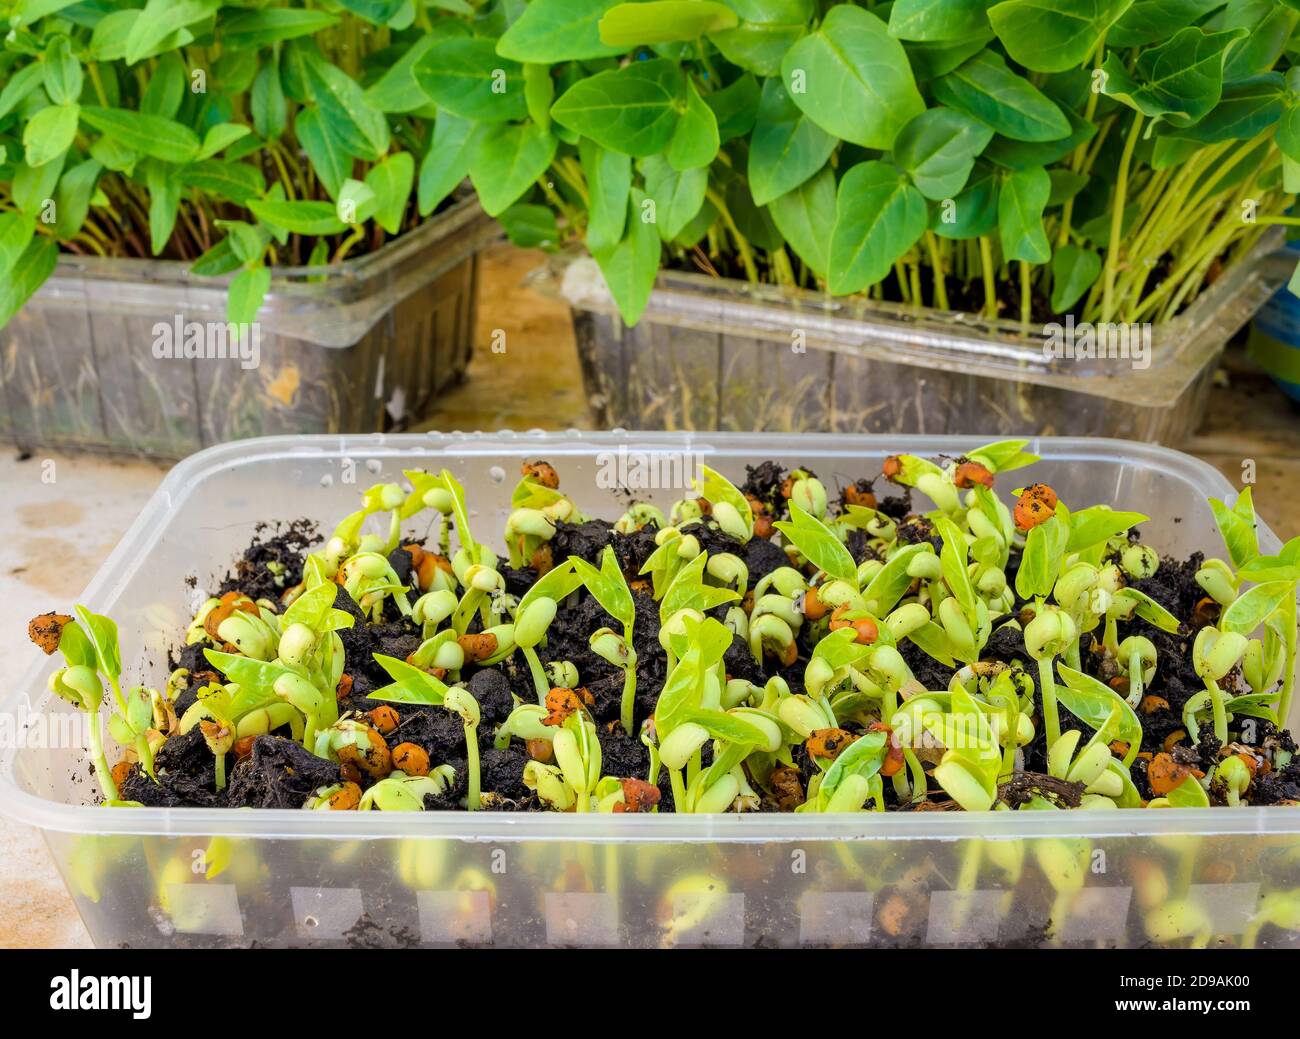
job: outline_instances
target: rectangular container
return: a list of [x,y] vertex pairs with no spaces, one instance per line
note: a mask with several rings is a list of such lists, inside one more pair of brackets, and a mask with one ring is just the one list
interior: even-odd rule
[[246,368],[234,357],[177,358],[168,353],[178,323],[225,323],[228,278],[197,278],[183,262],[63,257],[49,280],[0,333],[0,438],[27,448],[48,447],[178,459],[205,446],[241,438],[277,434],[382,431],[422,416],[440,391],[462,378],[472,353],[476,312],[478,251],[500,231],[469,196],[372,254],[327,267],[277,269],[257,320],[261,331],[258,365]]
[[1201,422],[1213,373],[1227,341],[1288,278],[1294,264],[1276,255],[1283,233],[1275,227],[1182,314],[1151,329],[1150,367],[1138,370],[1122,358],[1045,357],[1042,326],[984,319],[977,315],[830,296],[822,293],[677,272],[663,272],[638,325],[624,326],[593,260],[578,260],[565,270],[559,291],[571,306],[584,379],[599,426],[626,428],[806,432],[1101,436],[1175,444],[1187,438]]
[[[1046,944],[1049,924],[1060,944],[1140,945],[1153,942],[1291,945],[1296,933],[1261,924],[1264,910],[1300,896],[1300,807],[1185,810],[724,816],[419,813],[108,809],[89,806],[95,788],[82,750],[30,746],[22,739],[0,753],[0,808],[41,830],[98,945],[487,944],[514,946]],[[616,507],[605,477],[624,451],[629,462],[703,461],[738,479],[746,464],[769,458],[814,469],[827,481],[875,472],[888,453],[956,454],[979,441],[952,437],[888,437],[569,433],[271,438],[211,448],[174,468],[81,599],[119,622],[130,680],[162,684],[168,647],[260,520],[310,517],[328,525],[352,507],[359,488],[344,481],[354,466],[363,482],[399,479],[403,468],[448,466],[464,481],[481,538],[497,540],[521,459],[549,459],[582,510],[598,514]],[[1152,542],[1173,555],[1216,550],[1218,536],[1205,497],[1231,495],[1232,487],[1207,464],[1167,449],[1112,440],[1042,438],[1028,447],[1045,458],[1025,474],[1050,481],[1067,502],[1141,509],[1151,514]],[[10,689],[3,711],[66,721],[70,708],[44,691],[55,662],[42,659]],[[1154,914],[1184,913],[1199,922],[1194,937],[1171,939]],[[682,491],[664,487],[648,496],[664,507]],[[1276,552],[1279,540],[1261,524],[1262,549]]]

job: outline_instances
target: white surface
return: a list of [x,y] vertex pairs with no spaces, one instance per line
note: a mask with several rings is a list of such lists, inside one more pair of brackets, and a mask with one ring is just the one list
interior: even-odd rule
[[[11,681],[26,668],[39,652],[26,638],[26,622],[39,612],[68,610],[161,480],[166,468],[146,463],[126,463],[42,453],[21,461],[14,448],[0,448],[0,493],[3,499],[0,527],[0,648],[5,664],[5,679]],[[40,836],[33,829],[0,816],[0,947],[89,947],[88,937]]]

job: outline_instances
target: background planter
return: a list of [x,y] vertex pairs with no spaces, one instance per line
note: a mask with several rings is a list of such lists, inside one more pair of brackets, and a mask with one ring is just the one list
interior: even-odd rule
[[1290,275],[1293,262],[1276,253],[1283,233],[1275,228],[1181,315],[1153,328],[1150,368],[1136,371],[1126,360],[1045,359],[1040,326],[1026,333],[1018,321],[990,322],[973,315],[830,297],[823,294],[673,272],[662,274],[637,327],[623,325],[593,261],[580,259],[566,268],[560,291],[570,304],[587,390],[600,425],[628,428],[862,432],[956,433],[989,437],[1008,434],[1101,435],[1175,444],[1197,427],[1203,414],[1209,382],[1227,341]]
[[156,324],[225,322],[225,279],[198,278],[180,262],[62,258],[54,275],[0,333],[0,437],[27,447],[60,447],[175,458],[221,441],[271,434],[377,431],[421,415],[439,392],[462,377],[471,356],[476,313],[477,251],[500,232],[472,197],[465,199],[374,253],[330,267],[276,269],[267,301],[257,317],[261,327],[260,366],[247,370],[231,359],[158,359],[153,352]]
[[[97,808],[83,749],[52,739],[6,741],[0,752],[0,809],[41,830],[97,945],[484,944],[515,946],[1042,944],[1049,921],[1063,944],[1151,945],[1152,909],[1181,901],[1205,915],[1206,939],[1228,946],[1245,942],[1263,898],[1300,891],[1300,807],[1044,812],[709,816],[461,813],[372,813]],[[844,476],[875,472],[890,452],[959,455],[971,438],[573,433],[553,435],[286,437],[223,445],[186,459],[166,479],[79,601],[119,622],[126,674],[154,685],[166,680],[166,655],[190,615],[262,520],[316,519],[328,527],[356,498],[336,477],[345,458],[362,460],[375,481],[399,479],[403,468],[449,466],[463,481],[482,531],[499,531],[510,510],[511,481],[522,459],[549,458],[582,511],[607,513],[619,499],[598,486],[598,470],[623,448],[656,465],[689,455],[737,479],[745,466],[767,458]],[[1107,440],[1044,438],[1027,446],[1045,460],[1026,471],[1026,480],[1048,479],[1070,503],[1102,502],[1151,514],[1151,538],[1172,555],[1222,550],[1206,495],[1231,495],[1229,482],[1204,463],[1165,448]],[[0,716],[49,721],[45,733],[62,732],[74,709],[47,691],[46,680],[58,662],[32,653],[36,663],[10,683]],[[1294,945],[1297,933],[1267,926],[1254,937],[1258,945]],[[1045,872],[1064,853],[1079,865],[1072,873]],[[1260,523],[1260,550],[1276,553],[1279,540]],[[665,508],[682,490],[664,487],[648,497]]]

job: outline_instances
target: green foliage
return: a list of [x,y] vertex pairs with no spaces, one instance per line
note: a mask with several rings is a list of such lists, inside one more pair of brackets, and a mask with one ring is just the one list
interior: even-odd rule
[[[500,168],[483,197],[501,213],[544,172],[553,151],[542,128],[513,126],[527,114],[520,65],[497,56],[495,35],[504,19],[455,0],[348,0],[315,10],[292,0],[251,4],[229,0],[149,0],[131,5],[26,3],[0,46],[0,259],[0,326],[7,322],[53,271],[59,251],[126,257],[155,256],[191,262],[196,275],[234,275],[229,296],[229,320],[253,321],[269,289],[272,268],[338,260],[376,247],[429,215],[466,176],[476,155]],[[503,137],[481,142],[478,127],[489,122],[511,128]],[[370,189],[364,206],[351,207],[358,184]]]

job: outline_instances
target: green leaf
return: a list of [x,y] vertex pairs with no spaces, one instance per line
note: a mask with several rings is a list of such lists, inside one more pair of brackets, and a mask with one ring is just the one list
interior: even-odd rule
[[252,200],[247,206],[257,219],[271,226],[293,233],[312,236],[337,234],[347,230],[347,226],[339,219],[334,204],[321,201],[294,201]]
[[897,39],[912,41],[939,42],[957,41],[989,33],[989,22],[986,12],[990,0],[896,0],[889,11],[889,32]]
[[[667,154],[668,161],[676,170],[688,170],[708,166],[717,155],[721,143],[715,115],[700,96],[693,82],[688,78],[686,84],[686,95],[685,108],[680,117],[668,145]],[[707,0],[673,0],[687,3],[707,2]]]
[[760,92],[755,76],[745,73],[723,89],[712,91],[704,97],[705,102],[713,111],[722,142],[746,135],[753,129],[760,98]]
[[147,87],[141,97],[139,110],[147,114],[173,119],[180,109],[186,90],[187,81],[185,65],[175,52],[162,55],[150,76]]
[[399,152],[388,156],[369,170],[365,177],[365,183],[375,194],[377,205],[373,219],[391,235],[396,235],[399,231],[414,182],[415,172],[414,158],[407,152]]
[[873,730],[861,735],[837,756],[825,774],[818,790],[819,804],[826,805],[845,778],[855,775],[866,779],[876,774],[884,763],[888,733],[881,730]]
[[1247,486],[1240,494],[1232,510],[1215,498],[1209,501],[1215,520],[1234,567],[1240,569],[1259,555],[1251,488]]
[[250,105],[255,131],[262,139],[271,140],[282,136],[287,126],[287,106],[283,90],[277,59],[268,57],[255,77],[250,96]]
[[85,123],[135,152],[178,165],[193,161],[199,153],[200,142],[193,130],[183,124],[170,119],[117,108],[85,106],[81,109],[81,118]]
[[240,270],[231,280],[228,291],[227,312],[227,319],[230,323],[238,325],[250,324],[254,321],[264,301],[270,285],[271,275],[269,268],[259,265]]
[[1236,29],[1209,34],[1199,28],[1188,27],[1158,46],[1143,50],[1135,60],[1132,75],[1117,54],[1111,53],[1102,66],[1104,92],[1152,118],[1161,118],[1176,127],[1191,126],[1217,106],[1221,95],[1224,63],[1228,47],[1247,34],[1245,29]]
[[[709,38],[727,60],[739,68],[762,77],[780,76],[782,58],[791,46],[806,34],[809,14],[798,15],[790,11],[785,15],[778,15],[775,21],[747,19],[733,29],[714,32]],[[795,17],[795,21],[782,21],[783,17]]]
[[941,573],[957,602],[968,615],[974,615],[977,597],[968,572],[968,551],[966,541],[958,527],[948,517],[940,516],[934,519],[935,528],[942,538],[943,547],[940,553]]
[[1067,313],[1094,284],[1101,270],[1102,263],[1100,255],[1094,250],[1081,248],[1072,244],[1059,246],[1052,258],[1052,275],[1051,306],[1057,314]]
[[338,23],[338,15],[322,10],[274,7],[261,10],[255,10],[223,15],[220,30],[221,46],[228,50],[263,47],[278,42],[304,36],[313,36]]
[[2,212],[0,216],[0,281],[6,278],[13,269],[33,238],[35,230],[35,220],[31,217],[15,212]]
[[791,99],[817,124],[836,137],[870,148],[889,150],[900,128],[925,109],[903,48],[878,17],[861,8],[841,3],[829,9],[818,30],[795,43],[782,60],[782,76]]
[[43,64],[34,62],[11,74],[0,93],[0,119],[4,118],[42,84],[44,72]]
[[635,619],[635,604],[612,547],[607,545],[602,553],[601,564],[599,569],[579,557],[572,558],[575,569],[582,577],[585,586],[606,612],[626,628],[631,628]]
[[1023,600],[1039,596],[1045,597],[1050,593],[1059,574],[1065,550],[1070,534],[1068,527],[1057,515],[1034,527],[1028,533],[1020,564],[1015,581],[1016,592]]
[[707,466],[700,466],[703,483],[698,489],[702,497],[713,505],[725,503],[731,506],[738,513],[747,533],[743,541],[748,541],[752,536],[754,521],[752,506],[743,493],[722,474]]
[[53,104],[62,105],[76,103],[80,98],[84,77],[80,61],[73,55],[70,40],[66,35],[57,34],[48,41],[43,58],[43,80],[46,93]]
[[876,574],[862,593],[866,605],[875,615],[883,617],[893,609],[911,586],[913,580],[906,570],[917,554],[934,552],[929,542],[907,545],[897,550]]
[[541,128],[550,130],[550,108],[554,100],[555,92],[555,84],[549,66],[529,63],[523,66],[525,97],[526,105],[530,118]]
[[902,256],[921,238],[928,222],[925,199],[899,170],[887,163],[870,160],[858,164],[845,173],[838,186],[836,219],[831,236],[829,290],[837,295],[859,292],[883,279]]
[[527,608],[539,598],[548,598],[559,604],[583,584],[582,576],[578,574],[571,559],[549,570],[545,575],[534,583],[520,600],[516,610],[516,615],[526,612]]
[[968,180],[976,158],[993,138],[993,130],[962,112],[939,107],[923,112],[904,126],[894,144],[893,160],[908,173],[916,187],[929,199],[940,200],[952,197],[960,192]]
[[949,204],[947,199],[931,212],[930,227],[938,236],[959,240],[975,238],[990,232],[996,224],[999,189],[999,177],[986,165],[978,161],[965,189]]
[[489,215],[496,216],[522,197],[549,166],[555,154],[556,140],[547,132],[533,123],[498,125],[487,131],[479,142],[470,167],[470,176],[483,208]]
[[1000,55],[984,49],[951,72],[935,80],[932,87],[936,99],[985,123],[1004,136],[1021,141],[1053,141],[1067,136],[1071,131],[1070,123],[1057,105],[1023,77],[1012,71]]
[[353,161],[344,144],[334,133],[317,108],[302,108],[297,112],[294,125],[295,133],[318,178],[328,194],[333,198],[337,196],[343,182],[347,177]]
[[1223,613],[1218,626],[1223,630],[1248,636],[1276,611],[1288,597],[1294,598],[1296,594],[1296,583],[1289,581],[1273,581],[1253,586],[1231,603]]
[[823,280],[828,276],[830,261],[830,242],[824,230],[829,226],[833,227],[836,215],[836,184],[833,171],[827,166],[796,189],[773,200],[768,208],[779,231],[800,258]]
[[764,205],[800,186],[824,166],[838,142],[813,122],[790,98],[781,80],[773,78],[764,81],[750,143],[748,169],[750,187],[756,204]]
[[999,233],[1004,255],[1007,259],[1039,264],[1048,262],[1051,257],[1051,247],[1047,240],[1042,217],[1051,189],[1050,177],[1044,168],[1013,171],[1004,180],[998,201],[998,219]]
[[787,542],[794,545],[812,564],[833,578],[846,581],[855,586],[857,579],[857,566],[851,554],[835,534],[820,521],[791,500],[790,505],[792,521],[778,521],[774,525],[783,535]]
[[1022,450],[1030,443],[1026,438],[999,441],[979,447],[967,452],[967,458],[979,461],[994,473],[1004,473],[1025,467],[1041,460],[1041,456]]
[[618,0],[532,0],[496,43],[497,53],[503,57],[523,62],[554,63],[575,60],[587,60],[615,55],[628,48],[606,44],[601,41],[598,24],[606,12],[618,5]]
[[390,132],[385,115],[369,105],[360,86],[342,70],[311,55],[305,63],[309,91],[318,108],[323,121],[348,153],[370,161],[378,160],[389,148]]
[[58,246],[52,238],[39,237],[32,240],[23,251],[15,263],[10,275],[0,280],[0,327],[7,325],[17,312],[53,272],[58,261]]
[[367,102],[377,110],[387,113],[401,113],[414,111],[425,107],[428,102],[415,76],[415,67],[437,40],[444,36],[431,34],[420,36],[384,73],[379,79],[366,88],[364,95]]
[[1170,36],[1177,30],[1194,24],[1211,11],[1224,6],[1225,0],[1136,0],[1107,32],[1107,44],[1112,47],[1133,47],[1142,46]]
[[586,238],[588,248],[593,254],[612,248],[622,239],[628,211],[628,200],[632,179],[632,159],[625,154],[607,149],[585,136],[579,143],[579,155],[588,190],[588,219]]
[[129,66],[159,52],[175,33],[213,15],[220,5],[220,0],[149,0],[135,21],[126,39],[125,59]]
[[549,207],[536,204],[517,203],[498,216],[498,220],[511,243],[522,248],[543,248],[556,245],[561,239],[555,214]]
[[241,124],[229,123],[219,123],[212,126],[207,130],[200,148],[198,159],[202,160],[211,158],[224,151],[235,142],[249,135],[251,131],[249,127]]
[[1118,711],[1120,720],[1117,735],[1118,739],[1128,744],[1128,750],[1124,757],[1124,765],[1130,765],[1141,749],[1143,730],[1141,724],[1132,707],[1110,687],[1090,676],[1059,663],[1056,667],[1064,684],[1056,689],[1059,702],[1073,715],[1096,731],[1101,731],[1114,711]]
[[[413,74],[424,93],[437,106],[463,118],[481,122],[502,122],[524,118],[527,112],[522,66],[518,63],[498,55],[491,40],[474,37],[452,37],[434,42],[414,66]],[[538,63],[542,59],[538,54],[527,59]]]
[[171,236],[177,218],[180,198],[180,185],[174,169],[157,160],[149,160],[146,171],[146,182],[149,192],[149,213],[152,254],[156,256],[162,252]]
[[1286,107],[1287,97],[1283,76],[1278,72],[1249,77],[1224,87],[1219,104],[1192,127],[1178,131],[1172,136],[1172,140],[1212,144],[1232,140],[1250,140],[1280,120]]
[[251,164],[213,159],[195,163],[181,168],[175,175],[182,186],[198,189],[206,193],[246,206],[248,202],[261,197],[266,190],[265,181],[259,169]]
[[449,688],[434,676],[398,658],[374,652],[374,659],[394,681],[368,694],[367,698],[388,702],[434,706],[442,705]]
[[1063,110],[1071,128],[1067,136],[1055,140],[1035,142],[1019,141],[996,135],[982,154],[984,158],[1006,168],[1021,169],[1032,167],[1048,167],[1069,155],[1081,144],[1092,139],[1097,131],[1096,126],[1068,107]]
[[95,651],[98,670],[115,681],[121,676],[122,667],[117,624],[110,618],[104,615],[94,614],[78,603],[73,609],[83,631],[88,637]]
[[716,0],[642,0],[632,3],[620,3],[610,8],[598,22],[600,42],[623,51],[638,46],[683,41],[691,41],[713,32],[734,28],[739,20],[732,9]]
[[437,115],[430,147],[421,163],[417,192],[420,216],[427,216],[467,177],[477,143],[476,124],[441,109]]
[[625,324],[635,326],[647,304],[657,276],[661,251],[660,236],[653,224],[643,219],[643,203],[648,199],[643,192],[634,188],[629,195],[624,237],[613,247],[593,254]]
[[26,164],[33,169],[41,167],[64,155],[75,139],[78,127],[80,108],[76,103],[59,105],[51,105],[41,109],[28,122],[23,131],[24,155]]
[[643,161],[642,168],[647,196],[654,202],[654,208],[650,212],[663,240],[672,242],[689,224],[704,204],[708,181],[707,169],[699,168],[680,172],[674,169],[668,161],[658,156],[651,156]]
[[360,224],[371,218],[374,214],[378,204],[378,197],[375,190],[369,184],[350,178],[343,181],[336,200],[336,211],[340,219],[346,224]]
[[685,711],[682,718],[682,722],[698,724],[707,730],[711,738],[745,746],[758,746],[766,743],[766,734],[754,724],[745,720],[740,716],[727,713],[722,711],[697,708],[692,708]]
[[1081,64],[1095,49],[1098,41],[1112,23],[1126,11],[1133,0],[1005,0],[988,9],[988,19],[1012,59],[1029,69],[1044,72],[1063,72]]
[[562,126],[592,138],[604,147],[637,157],[653,155],[667,148],[677,125],[679,109],[685,90],[685,78],[679,65],[665,59],[653,59],[602,72],[573,84],[552,107],[552,117]]

